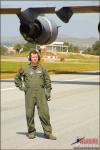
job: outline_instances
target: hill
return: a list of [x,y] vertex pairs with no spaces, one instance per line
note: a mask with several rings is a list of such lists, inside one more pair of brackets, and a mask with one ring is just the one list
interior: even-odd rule
[[69,37],[64,36],[66,35],[61,35],[63,36],[58,37],[57,41],[65,41],[71,43],[75,46],[77,46],[82,49],[89,48],[87,47],[92,47],[92,46],[98,39],[94,37],[86,38],[81,38]]
[[[75,46],[77,46],[82,49],[84,49],[92,46],[98,39],[93,37],[87,38],[82,38],[68,37],[64,36],[66,35],[61,35],[59,38],[59,35],[56,41],[63,41],[64,42],[65,41],[71,43]],[[10,46],[16,43],[26,43],[26,41],[22,38],[24,37],[19,36],[21,37],[15,37],[17,36],[13,37],[1,37],[1,41],[2,45],[9,45],[7,46],[11,45]]]

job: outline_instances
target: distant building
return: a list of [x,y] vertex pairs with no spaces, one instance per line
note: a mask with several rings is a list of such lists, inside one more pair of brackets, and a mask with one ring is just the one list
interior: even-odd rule
[[8,54],[11,54],[12,52],[12,54],[16,53],[16,49],[15,51],[14,47],[8,47]]
[[15,51],[14,47],[9,47],[5,45],[2,46],[4,47],[8,50],[7,51],[8,54],[12,54],[16,53],[16,49]]
[[67,53],[68,51],[68,46],[64,46],[64,42],[53,42],[52,44],[41,46],[41,50],[55,52],[59,52],[57,51],[62,52],[63,52],[63,51],[65,48]]
[[23,48],[19,49],[15,49],[14,47],[10,47],[5,45],[2,46],[6,48],[7,48],[7,53],[10,54],[21,53],[23,50]]

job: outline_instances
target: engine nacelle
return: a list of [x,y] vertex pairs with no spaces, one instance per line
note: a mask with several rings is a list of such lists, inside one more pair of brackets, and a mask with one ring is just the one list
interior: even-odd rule
[[58,32],[58,28],[56,24],[55,25],[54,21],[50,20],[47,18],[43,16],[39,17],[41,16],[37,17],[34,21],[29,23],[25,23],[21,22],[20,28],[20,32],[26,41],[27,40],[28,42],[35,43],[41,45],[49,44],[53,42],[57,38]]

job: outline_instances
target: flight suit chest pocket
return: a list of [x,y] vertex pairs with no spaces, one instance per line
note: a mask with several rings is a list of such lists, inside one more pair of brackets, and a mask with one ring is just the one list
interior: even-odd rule
[[44,85],[44,80],[43,73],[41,71],[37,71],[36,74],[37,77],[36,77],[39,84],[42,86]]
[[42,71],[36,71],[36,75],[38,78],[43,80],[43,75]]
[[31,72],[25,74],[25,78],[28,80],[30,80],[32,78],[33,74],[32,70]]
[[25,82],[27,87],[30,87],[32,81],[33,75],[34,74],[31,70],[30,72],[26,72],[25,75]]

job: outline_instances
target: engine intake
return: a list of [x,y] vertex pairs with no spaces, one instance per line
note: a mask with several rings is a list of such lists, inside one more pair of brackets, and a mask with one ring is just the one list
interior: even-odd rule
[[21,22],[20,28],[20,32],[26,41],[27,40],[29,42],[38,44],[43,45],[52,43],[57,37],[58,33],[58,28],[56,24],[55,25],[54,21],[47,19],[49,18],[43,17],[42,16],[40,17],[41,16],[37,17],[36,20],[35,18],[33,22],[25,23],[26,22]]

